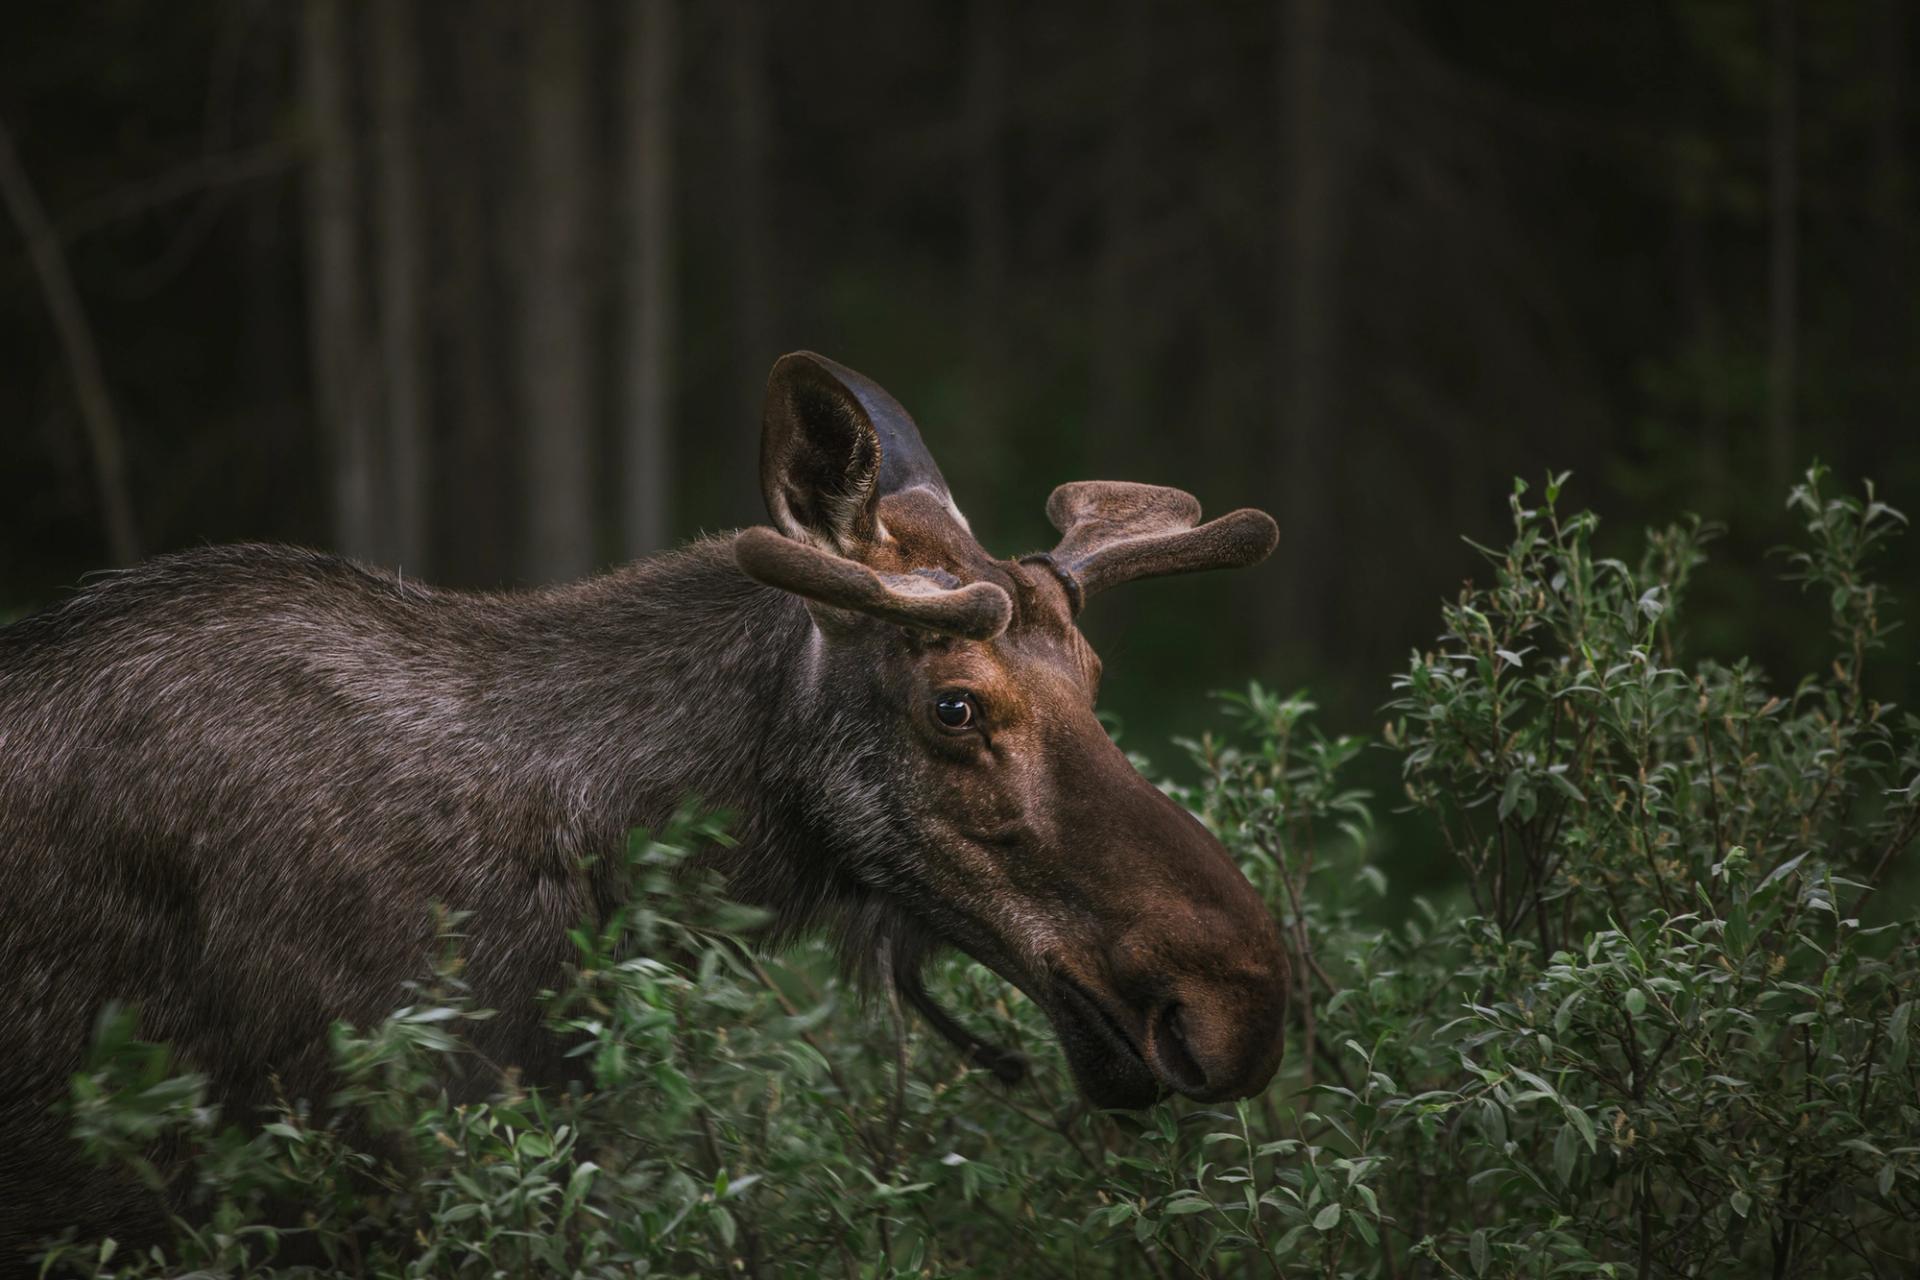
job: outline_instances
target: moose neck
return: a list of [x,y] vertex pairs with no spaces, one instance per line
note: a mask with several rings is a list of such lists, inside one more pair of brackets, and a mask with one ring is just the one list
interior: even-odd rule
[[863,962],[871,956],[868,938],[894,919],[885,901],[851,874],[835,830],[858,826],[884,845],[891,766],[875,745],[867,708],[854,691],[821,681],[822,634],[801,599],[747,579],[735,563],[731,540],[716,537],[583,583],[523,597],[527,604],[514,662],[519,724],[510,736],[524,753],[533,792],[565,807],[573,854],[596,854],[616,847],[635,827],[657,831],[688,802],[731,815],[734,846],[704,855],[728,873],[731,894],[774,912],[773,937],[837,922],[843,947]]
[[758,757],[767,738],[767,720],[800,661],[812,630],[805,607],[792,597],[752,582],[735,567],[727,540],[715,539],[644,560],[585,583],[529,594],[511,664],[516,742],[535,785],[570,810],[578,841],[603,847],[636,826],[657,830],[684,802],[732,812],[741,828],[755,826],[764,802],[757,785]]

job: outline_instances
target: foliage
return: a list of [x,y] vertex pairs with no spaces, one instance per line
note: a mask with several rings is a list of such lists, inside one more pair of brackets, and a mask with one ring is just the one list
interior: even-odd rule
[[1465,1273],[1570,1274],[1613,1260],[1640,1274],[1908,1274],[1920,1253],[1915,1084],[1906,1039],[1920,968],[1911,922],[1863,927],[1861,908],[1920,827],[1920,724],[1869,696],[1867,662],[1892,630],[1866,560],[1904,518],[1874,498],[1828,497],[1817,467],[1789,500],[1806,522],[1806,546],[1790,554],[1791,577],[1825,594],[1838,652],[1830,670],[1777,694],[1751,662],[1681,661],[1684,598],[1711,530],[1690,522],[1652,534],[1637,566],[1592,555],[1593,516],[1560,516],[1556,477],[1535,509],[1516,486],[1510,547],[1489,554],[1495,581],[1445,608],[1446,636],[1400,678],[1389,739],[1403,751],[1407,798],[1440,826],[1467,879],[1476,915],[1447,933],[1452,982],[1439,986],[1410,936],[1366,954],[1351,989],[1359,1039],[1411,1090],[1404,1117],[1433,1134],[1450,1176],[1422,1208],[1433,1237],[1422,1247]]
[[1485,551],[1493,580],[1443,607],[1444,635],[1398,677],[1385,741],[1402,759],[1406,802],[1443,834],[1462,871],[1458,904],[1427,902],[1392,928],[1365,923],[1386,882],[1367,862],[1368,800],[1342,781],[1364,744],[1314,732],[1309,702],[1254,689],[1229,701],[1237,732],[1190,743],[1203,779],[1176,792],[1227,844],[1274,906],[1295,956],[1297,1026],[1284,1076],[1264,1097],[1230,1107],[1164,1106],[1138,1117],[1090,1114],[1078,1103],[1036,1009],[957,958],[934,975],[942,1002],[1034,1060],[1033,1082],[1009,1091],[910,1027],[892,1002],[853,999],[819,944],[762,960],[737,941],[753,920],[686,862],[722,828],[688,816],[628,848],[629,905],[576,937],[577,977],[550,1007],[582,1070],[570,1089],[529,1092],[463,1050],[462,1028],[483,1015],[459,983],[458,919],[433,979],[379,1028],[335,1032],[341,1089],[323,1114],[292,1104],[255,1133],[225,1126],[120,1013],[104,1019],[94,1063],[74,1084],[75,1129],[95,1152],[168,1189],[183,1216],[164,1259],[73,1241],[50,1254],[49,1268],[91,1275],[344,1273],[354,1275],[743,1275],[1895,1276],[1920,1268],[1920,1068],[1910,1046],[1920,979],[1920,931],[1907,919],[1872,924],[1865,909],[1920,830],[1920,722],[1873,699],[1870,662],[1893,629],[1867,561],[1904,519],[1873,497],[1830,497],[1816,468],[1790,499],[1807,531],[1787,570],[1832,616],[1833,666],[1782,690],[1749,661],[1688,656],[1681,622],[1711,528],[1691,522],[1653,533],[1636,565],[1594,555],[1595,517],[1560,513],[1558,477],[1534,507],[1516,484],[1510,545]]

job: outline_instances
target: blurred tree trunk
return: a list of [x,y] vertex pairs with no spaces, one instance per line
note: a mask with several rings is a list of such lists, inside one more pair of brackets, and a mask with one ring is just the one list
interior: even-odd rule
[[429,571],[431,428],[426,387],[430,374],[420,313],[421,248],[417,173],[420,160],[414,122],[418,92],[417,14],[415,0],[383,0],[368,10],[373,24],[380,271],[379,309],[385,400],[386,487],[380,499],[388,514],[386,556],[390,563],[422,575]]
[[1784,490],[1795,466],[1795,408],[1797,395],[1798,229],[1798,167],[1797,44],[1795,0],[1773,0],[1771,121],[1769,132],[1769,376],[1768,455],[1774,490]]
[[451,109],[434,119],[435,206],[429,248],[436,253],[436,268],[430,275],[439,330],[444,334],[444,429],[437,439],[437,474],[444,479],[433,503],[441,572],[456,582],[496,586],[517,571],[516,545],[521,524],[509,418],[515,401],[508,337],[510,327],[500,264],[505,236],[496,224],[507,203],[494,147],[517,119],[511,100],[503,102],[499,86],[513,83],[501,0],[436,11],[436,28],[453,43]]
[[527,533],[524,572],[535,581],[569,580],[586,574],[594,565],[593,484],[593,372],[586,243],[590,206],[589,9],[584,0],[555,0],[529,22],[525,169],[528,239],[523,257],[520,371],[525,393],[523,431]]
[[1671,181],[1677,309],[1673,320],[1681,336],[1682,370],[1693,396],[1673,408],[1683,414],[1690,408],[1696,410],[1701,429],[1697,467],[1706,512],[1726,513],[1732,489],[1729,425],[1735,408],[1726,397],[1728,353],[1709,271],[1709,250],[1714,174],[1708,131],[1709,110],[1701,77],[1689,76],[1680,100],[1678,122],[1671,150]]
[[1329,567],[1336,559],[1328,496],[1333,490],[1330,403],[1336,317],[1333,280],[1335,250],[1332,223],[1333,179],[1329,74],[1329,0],[1281,0],[1279,67],[1282,117],[1281,238],[1277,287],[1280,344],[1275,488],[1282,531],[1280,557],[1285,575],[1282,589],[1269,595],[1265,628],[1270,644],[1286,639],[1323,651]]
[[966,118],[968,161],[966,199],[970,279],[969,316],[974,415],[972,429],[990,459],[1004,435],[1008,381],[1009,347],[1008,291],[1010,239],[1006,176],[1005,135],[1008,53],[1006,0],[972,0],[967,12],[968,32]]
[[1873,168],[1870,206],[1884,240],[1879,254],[1895,268],[1896,288],[1888,292],[1898,310],[1903,310],[1908,296],[1896,286],[1904,279],[1913,227],[1907,215],[1912,156],[1905,129],[1908,91],[1908,0],[1879,0],[1875,38],[1876,74],[1880,103],[1873,130]]
[[0,120],[0,195],[22,235],[67,362],[88,444],[110,555],[116,565],[129,565],[140,557],[139,543],[125,473],[123,436],[107,385],[94,335],[75,287],[58,236],[48,222],[38,194],[20,162],[7,126]]
[[[768,189],[768,104],[765,0],[730,0],[726,62],[731,113],[733,301],[735,321],[735,372],[741,398],[736,419],[724,425],[725,442],[717,460],[729,475],[757,476],[759,435],[766,375],[778,353],[773,348]],[[728,507],[749,519],[758,516],[757,485],[739,488],[741,501]]]
[[1144,191],[1147,175],[1145,134],[1152,119],[1150,71],[1151,15],[1148,0],[1124,0],[1116,19],[1109,84],[1109,104],[1100,198],[1104,227],[1098,258],[1093,331],[1095,338],[1092,439],[1097,440],[1109,464],[1132,478],[1146,479],[1155,462],[1145,431],[1145,397],[1151,384],[1141,340],[1143,313],[1149,302],[1138,278],[1145,237]]
[[313,399],[321,437],[328,442],[335,549],[349,556],[375,559],[381,550],[375,494],[375,445],[369,367],[361,337],[361,260],[351,73],[346,44],[346,12],[341,0],[306,0],[302,57],[311,156],[307,196],[309,316]]
[[1679,316],[1688,373],[1691,378],[1701,429],[1698,464],[1705,511],[1725,511],[1730,491],[1729,425],[1730,407],[1726,401],[1724,368],[1728,357],[1706,270],[1706,214],[1700,176],[1682,172],[1677,179],[1676,201]]
[[673,200],[673,142],[678,0],[640,0],[629,31],[626,84],[626,173],[629,201],[625,282],[627,339],[623,514],[624,550],[634,558],[663,548],[669,542],[675,290]]
[[[289,532],[305,543],[324,539],[325,497],[313,492],[319,453],[307,420],[307,381],[302,372],[304,334],[297,320],[302,300],[297,272],[288,273],[288,261],[298,262],[299,238],[288,231],[289,214],[298,216],[297,191],[279,180],[250,184],[243,197],[242,276],[243,350],[240,361],[255,454],[248,481],[256,490],[258,511],[264,516],[295,517]],[[241,73],[240,111],[248,143],[260,146],[283,144],[290,89],[284,57],[297,33],[298,11],[255,0],[249,6],[262,31],[248,42]]]
[[[1871,300],[1865,320],[1863,345],[1876,392],[1867,411],[1884,422],[1905,424],[1910,434],[1916,422],[1912,353],[1915,348],[1913,271],[1915,266],[1915,223],[1911,208],[1911,147],[1907,134],[1909,0],[1879,0],[1873,53],[1880,106],[1873,127],[1873,154],[1869,207],[1874,233],[1867,255],[1864,296]],[[1869,465],[1882,466],[1876,457]]]

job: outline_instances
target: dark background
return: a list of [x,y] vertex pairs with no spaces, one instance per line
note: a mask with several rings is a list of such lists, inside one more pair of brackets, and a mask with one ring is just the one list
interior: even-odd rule
[[[1696,597],[1691,636],[1703,653],[1756,653],[1783,684],[1824,663],[1822,606],[1776,581],[1787,485],[1812,456],[1920,508],[1916,11],[1903,0],[1460,5],[1397,0],[1094,4],[429,0],[121,3],[14,6],[0,48],[0,371],[0,618],[57,601],[87,570],[209,540],[278,539],[335,547],[437,582],[487,586],[567,578],[696,534],[761,519],[754,461],[765,372],[779,352],[809,346],[871,374],[912,409],[982,539],[1005,554],[1051,545],[1042,503],[1061,480],[1128,477],[1188,487],[1214,511],[1255,502],[1280,519],[1282,550],[1260,570],[1139,586],[1103,599],[1087,617],[1129,745],[1173,765],[1166,737],[1216,724],[1205,692],[1252,678],[1316,692],[1331,730],[1370,731],[1397,665],[1436,630],[1437,605],[1478,563],[1460,536],[1499,541],[1512,477],[1572,468],[1571,503],[1599,509],[1626,555],[1642,525],[1694,511],[1731,527]],[[1387,826],[1382,849],[1403,888],[1448,874],[1416,835]],[[1915,683],[1904,632],[1882,676],[1892,697]],[[1910,601],[1920,590],[1914,555],[1901,547],[1886,568]],[[1391,801],[1394,760],[1379,752],[1372,782]]]

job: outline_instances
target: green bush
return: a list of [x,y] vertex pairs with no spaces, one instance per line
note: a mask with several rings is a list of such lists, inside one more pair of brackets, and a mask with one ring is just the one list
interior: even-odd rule
[[[459,920],[445,921],[446,955],[413,1004],[370,1031],[336,1030],[341,1089],[323,1123],[295,1104],[254,1133],[224,1125],[119,1012],[104,1019],[93,1065],[74,1085],[74,1129],[96,1153],[169,1190],[184,1212],[169,1251],[138,1259],[101,1242],[67,1242],[48,1254],[49,1269],[84,1274],[614,1275],[1289,1276],[1905,1276],[1920,1269],[1920,1078],[1911,1049],[1920,934],[1908,919],[1870,925],[1874,895],[1920,832],[1920,722],[1873,700],[1868,665],[1891,629],[1866,562],[1903,518],[1874,498],[1827,497],[1816,469],[1790,500],[1808,530],[1789,572],[1832,613],[1833,665],[1787,689],[1751,664],[1689,655],[1681,622],[1709,529],[1690,523],[1652,534],[1637,565],[1595,556],[1595,518],[1558,513],[1559,478],[1534,508],[1516,485],[1510,545],[1486,551],[1493,579],[1443,608],[1444,635],[1397,677],[1385,744],[1402,757],[1406,799],[1461,867],[1457,901],[1420,902],[1392,928],[1370,924],[1388,887],[1367,861],[1369,800],[1342,780],[1364,743],[1314,731],[1309,703],[1255,689],[1230,701],[1236,731],[1190,744],[1202,781],[1173,791],[1221,836],[1274,907],[1297,959],[1296,1025],[1283,1078],[1262,1098],[1227,1109],[1173,1104],[1136,1117],[1087,1112],[1032,1005],[959,958],[932,975],[944,1004],[1035,1060],[1032,1082],[1009,1091],[920,1033],[894,1004],[849,993],[820,943],[761,959],[737,940],[754,921],[682,862],[722,829],[689,816],[628,849],[629,906],[577,937],[578,977],[551,1005],[591,1080],[568,1091],[522,1092],[509,1077],[487,1103],[452,1104],[444,1082],[485,1068],[462,1050],[462,1026],[481,1016],[459,984]],[[151,1160],[159,1139],[194,1159]]]

